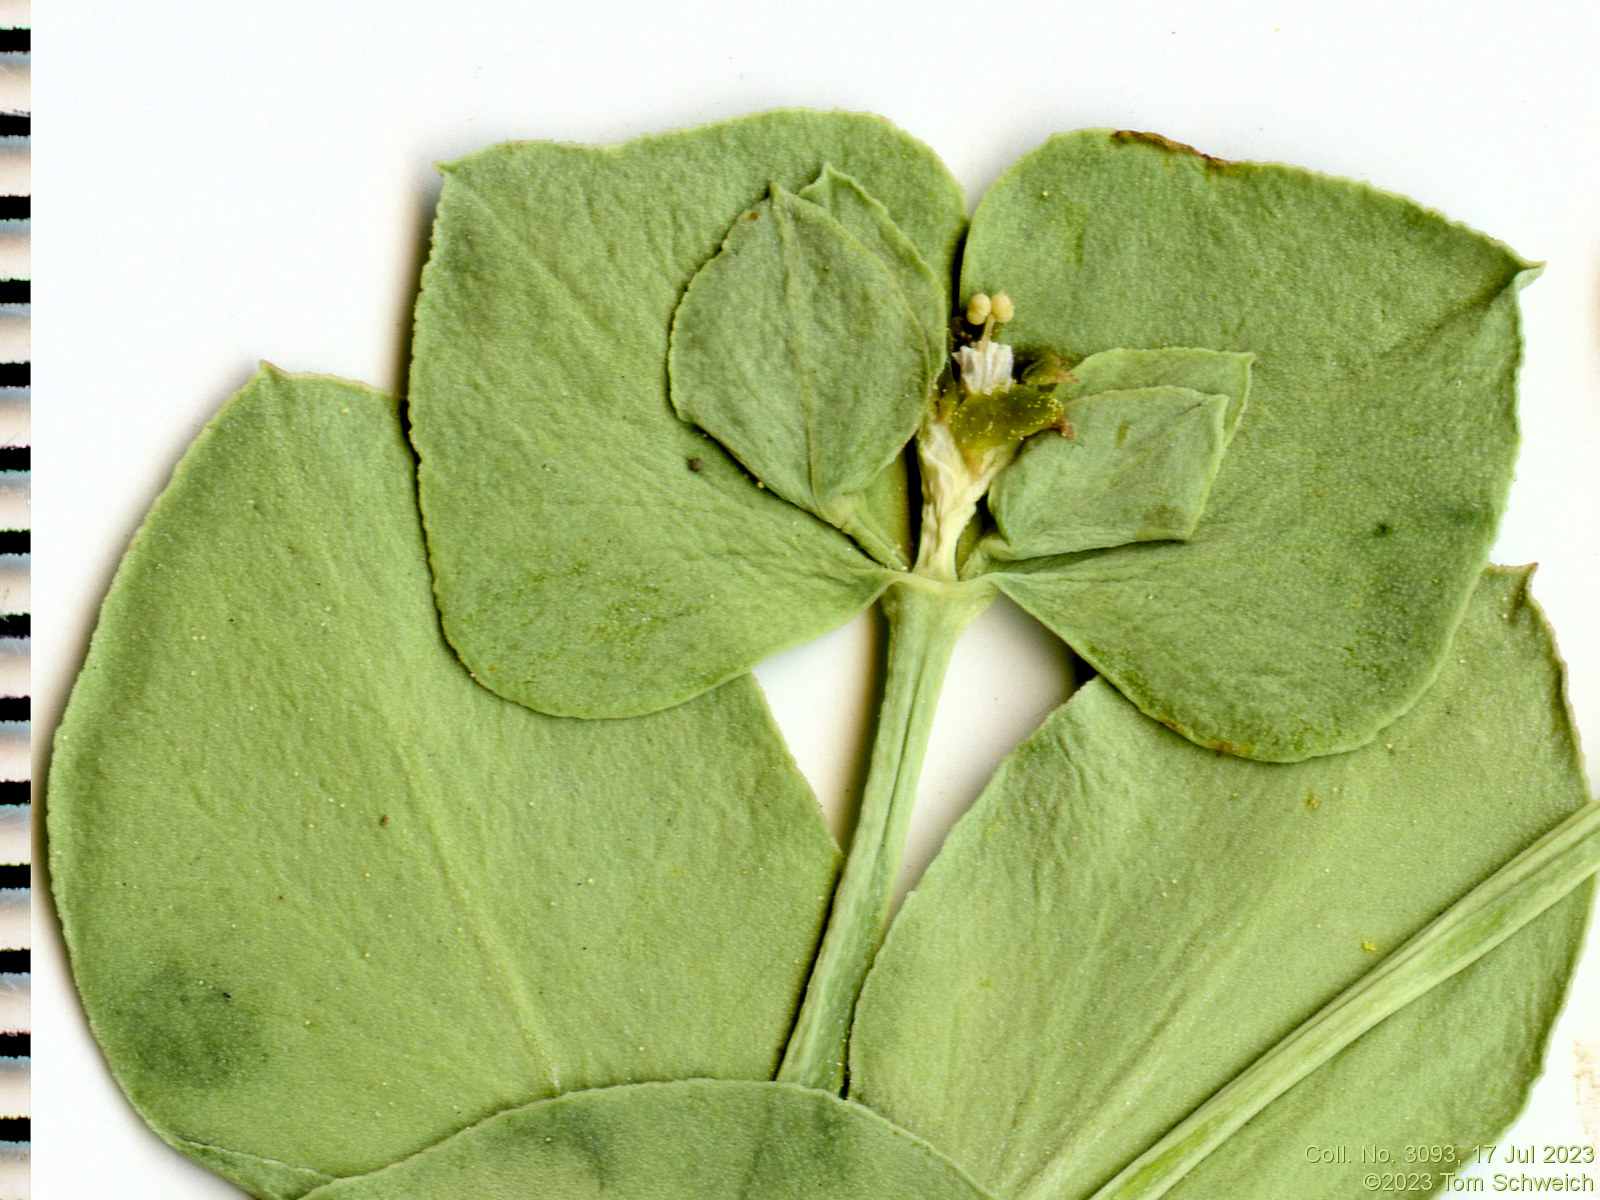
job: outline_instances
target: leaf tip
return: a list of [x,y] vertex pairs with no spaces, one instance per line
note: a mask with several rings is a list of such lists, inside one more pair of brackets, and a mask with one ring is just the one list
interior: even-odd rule
[[1518,293],[1541,277],[1547,264],[1543,261],[1534,261],[1524,260],[1512,253],[1517,258],[1521,266],[1511,282],[1510,289],[1513,293]]

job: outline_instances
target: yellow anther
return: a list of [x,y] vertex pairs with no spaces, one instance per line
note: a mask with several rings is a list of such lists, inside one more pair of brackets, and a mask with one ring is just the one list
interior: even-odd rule
[[1015,311],[1014,305],[1008,294],[1004,292],[996,292],[989,301],[988,307],[997,323],[1002,324],[1007,323],[1013,319]]
[[975,293],[969,300],[966,310],[965,318],[968,324],[981,325],[987,321],[991,313],[991,298],[985,293]]

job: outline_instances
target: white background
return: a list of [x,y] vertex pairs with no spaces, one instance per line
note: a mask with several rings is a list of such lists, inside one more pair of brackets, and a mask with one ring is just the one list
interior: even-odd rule
[[[1535,586],[1572,665],[1572,700],[1590,747],[1600,748],[1600,160],[1600,18],[1593,3],[1119,4],[807,3],[562,4],[333,0],[164,4],[58,0],[35,10],[35,474],[34,679],[37,774],[113,565],[184,446],[260,359],[398,388],[410,302],[438,183],[430,164],[509,137],[605,142],[778,105],[878,111],[931,144],[976,199],[1005,166],[1052,132],[1093,125],[1157,131],[1223,157],[1288,161],[1405,192],[1550,264],[1525,297],[1524,457],[1496,560],[1542,563]],[[34,1195],[53,1198],[237,1196],[232,1188],[158,1144],[111,1086],[72,995],[48,903],[35,914]],[[908,870],[917,871],[997,761],[1065,695],[1061,656],[1038,627],[1001,602],[959,648],[938,723]],[[833,812],[854,778],[875,629],[866,619],[760,672],[802,765]],[[1600,954],[1591,953],[1519,1141],[1600,1141]],[[1590,1056],[1587,1118],[1580,1109],[1582,1050]]]

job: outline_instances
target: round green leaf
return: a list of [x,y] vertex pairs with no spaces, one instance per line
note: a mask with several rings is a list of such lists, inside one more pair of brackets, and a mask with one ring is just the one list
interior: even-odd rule
[[501,1109],[575,1089],[682,1076],[770,1077],[788,1033],[832,885],[837,858],[817,810],[748,677],[665,713],[623,722],[581,722],[542,716],[473,684],[439,633],[415,503],[413,464],[392,400],[353,385],[264,372],[224,409],[187,454],[123,562],[55,744],[47,814],[56,900],[88,1016],[122,1087],[162,1137],[259,1195],[290,1198],[329,1178],[374,1170]]
[[865,1109],[825,1093],[783,1084],[696,1080],[631,1086],[581,1093],[502,1113],[409,1160],[368,1176],[336,1183],[312,1193],[314,1200],[649,1200],[984,1200],[988,1195],[935,1149]]
[[667,354],[671,321],[690,279],[714,256],[731,226],[775,185],[799,190],[831,162],[881,202],[927,263],[945,279],[966,219],[961,191],[928,148],[877,118],[845,113],[774,112],[604,148],[532,143],[495,147],[449,166],[418,310],[410,398],[422,504],[444,629],[470,670],[498,694],[562,716],[616,716],[653,711],[700,693],[770,655],[840,625],[871,601],[887,582],[887,572],[840,532],[760,487],[716,442],[675,416],[668,399]]
[[1361,745],[1408,707],[1433,676],[1486,558],[1508,487],[1517,440],[1513,406],[1519,343],[1515,296],[1528,266],[1503,246],[1398,196],[1285,166],[1220,162],[1149,136],[1093,131],[1059,136],[1023,158],[991,189],[977,212],[963,261],[963,292],[1007,290],[1017,317],[1005,330],[1024,357],[1052,352],[1069,362],[1114,347],[1198,347],[1255,354],[1249,402],[1197,528],[1187,542],[1145,544],[1017,565],[998,577],[999,586],[1053,629],[1147,713],[1204,745],[1262,759],[1293,760]]
[[[1523,572],[1486,573],[1436,684],[1376,742],[1351,753],[1289,765],[1255,763],[1201,749],[1146,719],[1102,680],[1086,686],[1013,755],[951,837],[891,930],[863,993],[852,1038],[851,1095],[939,1146],[1000,1196],[1052,1200],[1085,1197],[1420,928],[1588,799],[1549,633],[1525,594]],[[1535,1076],[1584,932],[1587,886],[1357,1040],[1266,1108],[1179,1185],[1172,1196],[1272,1200],[1287,1196],[1343,1200],[1360,1193],[1359,1166],[1306,1161],[1308,1145],[1468,1145],[1491,1137],[1517,1113]]]
[[672,404],[681,417],[709,432],[770,490],[863,541],[856,522],[856,508],[877,477],[898,459],[921,421],[933,380],[925,334],[889,267],[822,207],[775,187],[772,196],[736,219],[719,253],[693,278],[673,320],[669,360]]

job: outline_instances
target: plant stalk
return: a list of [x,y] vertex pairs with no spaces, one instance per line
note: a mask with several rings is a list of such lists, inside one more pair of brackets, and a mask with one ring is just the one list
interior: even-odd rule
[[887,927],[899,866],[940,689],[955,641],[995,594],[988,583],[946,583],[906,574],[894,582],[881,600],[890,630],[883,698],[857,824],[800,1011],[776,1079],[839,1094],[843,1091],[849,1031],[859,993]]
[[1573,890],[1600,867],[1600,800],[1585,806],[1493,874],[1225,1086],[1102,1187],[1090,1200],[1157,1200],[1195,1166],[1271,1102],[1384,1019],[1483,956]]

